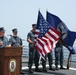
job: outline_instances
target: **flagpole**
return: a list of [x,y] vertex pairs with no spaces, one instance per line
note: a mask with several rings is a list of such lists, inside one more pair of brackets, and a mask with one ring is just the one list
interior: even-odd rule
[[46,11],[47,13],[48,9],[46,9]]
[[47,15],[48,9],[46,9],[46,17],[47,19]]
[[37,11],[40,11],[40,7],[39,10]]
[[69,69],[70,65],[70,59],[72,54],[70,52],[68,57],[67,64],[67,69]]

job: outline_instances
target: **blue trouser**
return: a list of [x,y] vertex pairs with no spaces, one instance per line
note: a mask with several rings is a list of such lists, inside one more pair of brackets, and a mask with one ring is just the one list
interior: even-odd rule
[[33,64],[34,58],[34,54],[35,52],[34,47],[30,47],[32,48],[29,48],[29,58],[28,67],[30,67],[31,68]]
[[36,49],[35,51],[35,55],[34,60],[35,66],[37,69],[39,65],[39,61],[40,55],[39,53]]
[[52,67],[53,61],[53,56],[52,52],[51,52],[47,54],[49,65],[51,67]]
[[[39,52],[36,50],[35,53],[35,55],[34,62],[37,69],[39,65],[39,60],[40,56]],[[45,61],[43,58],[42,60],[42,64],[43,68],[46,68],[46,55],[45,57]]]
[[56,45],[55,52],[55,64],[57,67],[60,63],[60,66],[63,66],[63,47],[62,46],[58,46],[58,48]]

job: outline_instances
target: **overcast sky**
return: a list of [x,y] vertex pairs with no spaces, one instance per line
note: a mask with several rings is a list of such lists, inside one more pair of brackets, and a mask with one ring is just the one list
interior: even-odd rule
[[58,16],[67,26],[70,30],[75,31],[76,31],[76,0],[0,0],[0,27],[4,27],[6,31],[6,37],[8,34],[12,34],[12,31],[10,31],[14,28],[17,28],[18,30],[18,34],[21,38],[26,40],[27,34],[31,29],[31,25],[34,23],[37,23],[38,12],[39,8],[41,12],[45,19],[46,17],[46,10],[47,10],[51,13]]

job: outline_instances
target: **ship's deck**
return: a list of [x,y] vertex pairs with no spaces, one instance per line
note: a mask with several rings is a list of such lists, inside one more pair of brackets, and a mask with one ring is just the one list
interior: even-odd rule
[[[22,57],[22,72],[25,73],[20,75],[46,75],[44,74],[49,75],[76,75],[76,62],[72,62],[70,63],[70,67],[68,71],[68,69],[61,69],[53,71],[49,70],[48,66],[49,68],[48,61],[46,66],[48,67],[47,68],[47,72],[35,72],[35,70],[33,74],[28,73],[28,57]],[[65,60],[64,63],[64,67],[66,68],[67,62],[67,60]],[[39,67],[41,70],[42,66],[42,65],[40,65]],[[32,68],[34,69],[35,68],[34,64]],[[54,63],[53,66],[55,67]]]

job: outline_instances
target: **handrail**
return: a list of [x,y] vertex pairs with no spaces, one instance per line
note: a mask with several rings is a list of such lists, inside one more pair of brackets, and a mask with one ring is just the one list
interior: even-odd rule
[[[26,57],[30,57],[29,56],[28,53],[29,55],[29,50],[28,46],[23,46],[23,52],[22,56]],[[67,48],[63,47],[64,55],[64,61],[66,61],[68,59],[69,51]],[[70,60],[72,62],[76,62],[76,53],[74,56],[73,54]],[[74,43],[74,47],[76,51],[76,43]],[[54,53],[54,49],[53,52],[53,59],[55,59]]]

